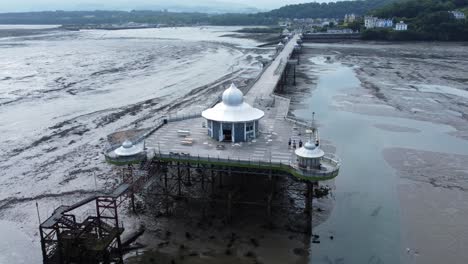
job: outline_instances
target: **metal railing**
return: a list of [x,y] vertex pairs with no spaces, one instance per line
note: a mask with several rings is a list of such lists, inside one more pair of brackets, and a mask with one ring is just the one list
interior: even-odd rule
[[181,121],[185,120],[198,118],[201,117],[202,112],[195,112],[197,113],[188,114],[184,114],[168,115],[167,120],[169,122],[174,122]]
[[[134,144],[138,144],[139,143],[157,130],[164,125],[165,121],[167,118],[166,116],[162,116],[156,120],[154,127],[153,127],[146,132],[142,134],[127,138],[128,139],[125,139],[130,141]],[[113,144],[108,144],[108,145],[105,149],[105,153],[108,153],[118,148],[123,144],[121,143],[115,143]]]
[[300,125],[304,127],[309,127],[311,126],[311,122],[307,120],[298,118],[290,115],[289,115],[285,117],[285,121],[286,120],[293,123],[294,124]]
[[[310,169],[300,168],[296,162],[290,159],[283,162],[284,161],[241,159],[240,157],[232,159],[230,158],[225,158],[205,156],[194,156],[187,153],[171,153],[167,154],[159,152],[153,152],[153,158],[164,160],[169,160],[181,162],[214,164],[238,167],[243,167],[261,169],[270,169],[279,170],[298,176],[308,178],[334,178],[338,173],[340,168],[340,164],[339,160],[335,159],[330,156],[326,156],[321,159],[321,162],[328,163],[329,166],[324,166],[323,169]],[[333,169],[325,169],[331,166]]]

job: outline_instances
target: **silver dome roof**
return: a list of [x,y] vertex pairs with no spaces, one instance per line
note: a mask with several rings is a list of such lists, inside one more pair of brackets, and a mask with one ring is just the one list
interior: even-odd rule
[[244,103],[243,94],[233,83],[229,88],[224,91],[222,98],[222,102],[219,103],[212,108],[206,110],[202,112],[202,116],[208,120],[216,121],[221,122],[248,122],[261,119],[264,115],[264,112],[258,109],[254,108],[245,102]]
[[325,155],[324,151],[320,149],[320,147],[315,145],[313,142],[309,141],[305,143],[304,146],[296,150],[295,153],[298,156],[304,158],[311,158],[309,159],[316,158],[320,158],[324,156]]
[[143,152],[143,149],[140,147],[134,145],[131,141],[127,140],[125,140],[122,145],[122,146],[118,148],[114,151],[116,155],[124,157],[132,156],[137,155]]
[[243,102],[243,93],[232,83],[230,87],[223,92],[222,99],[223,103],[230,106],[238,106],[242,104]]

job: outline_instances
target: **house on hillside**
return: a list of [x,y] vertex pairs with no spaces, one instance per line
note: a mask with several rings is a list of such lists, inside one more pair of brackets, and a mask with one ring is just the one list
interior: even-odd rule
[[374,28],[376,27],[377,17],[370,16],[366,16],[364,20],[365,22],[365,28],[368,29]]
[[402,21],[401,21],[395,25],[395,30],[398,31],[406,31],[408,29],[408,25]]
[[376,27],[381,28],[392,28],[393,26],[393,20],[391,19],[379,19],[378,18]]
[[278,24],[280,27],[287,28],[291,26],[291,21],[288,19],[280,21],[279,20]]
[[357,20],[355,19],[357,18],[355,14],[346,14],[344,18],[344,23],[351,23]]
[[454,17],[455,19],[460,20],[465,19],[465,14],[462,12],[460,11],[456,11],[457,10],[453,11],[449,11],[449,13],[451,13]]
[[365,19],[365,26],[367,29],[376,28],[392,28],[393,26],[393,20],[391,19],[381,19],[376,17],[370,16],[366,16]]

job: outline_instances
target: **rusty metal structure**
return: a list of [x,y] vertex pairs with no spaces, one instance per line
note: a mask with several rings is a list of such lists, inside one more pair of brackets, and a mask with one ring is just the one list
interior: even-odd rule
[[[43,223],[40,226],[41,245],[43,254],[43,262],[48,264],[57,263],[123,263],[120,247],[121,242],[120,237],[124,230],[119,224],[117,209],[117,200],[112,196],[105,196],[91,197],[71,206],[62,206],[56,209],[53,215]],[[68,213],[72,210],[92,202],[96,204],[96,215],[87,217],[83,222],[77,222],[75,215]]]
[[[123,258],[121,244],[121,238],[124,228],[118,217],[118,208],[126,200],[130,200],[134,210],[134,196],[143,186],[152,174],[151,162],[144,162],[140,168],[139,172],[143,171],[146,173],[134,173],[134,169],[130,166],[122,171],[122,184],[111,193],[96,194],[74,204],[69,206],[61,206],[57,208],[49,218],[40,224],[39,228],[41,240],[41,247],[44,264],[93,263],[123,263]],[[88,216],[82,221],[78,221],[74,211],[85,206],[89,206],[94,204],[94,213]]]

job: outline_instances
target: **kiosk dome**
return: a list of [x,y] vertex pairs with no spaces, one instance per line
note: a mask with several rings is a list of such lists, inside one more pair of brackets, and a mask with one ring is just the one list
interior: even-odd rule
[[121,146],[115,150],[115,154],[118,156],[123,157],[129,157],[138,155],[142,153],[143,151],[143,149],[136,146],[130,141],[129,140],[125,140]]
[[232,83],[229,88],[224,91],[222,97],[222,101],[213,107],[202,112],[202,116],[208,121],[208,133],[211,137],[220,141],[226,141],[239,142],[246,141],[251,138],[255,138],[258,133],[258,122],[264,115],[263,111],[253,107],[244,101],[244,94]]

